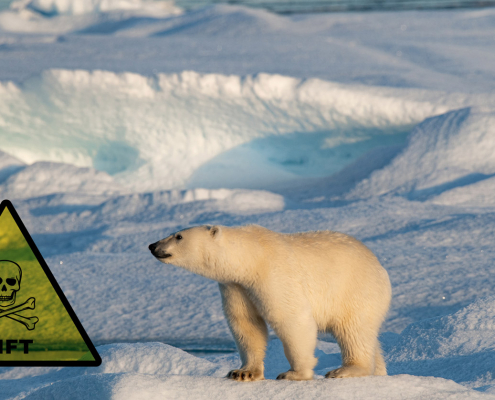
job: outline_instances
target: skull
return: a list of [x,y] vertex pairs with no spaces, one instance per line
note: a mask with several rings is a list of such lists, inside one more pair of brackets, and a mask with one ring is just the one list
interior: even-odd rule
[[16,293],[20,290],[20,286],[22,274],[22,270],[18,264],[12,261],[6,260],[0,260],[0,307],[6,307],[14,304],[16,300]]

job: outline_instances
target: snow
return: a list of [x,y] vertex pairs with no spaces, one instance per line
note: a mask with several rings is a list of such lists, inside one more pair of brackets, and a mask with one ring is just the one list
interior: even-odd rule
[[409,142],[406,147],[389,165],[373,173],[368,180],[364,181],[357,186],[355,195],[362,197],[367,193],[375,196],[390,192],[396,192],[414,199],[423,199],[433,195],[437,195],[454,188],[469,185],[492,177],[495,173],[495,130],[494,126],[495,116],[494,112],[485,112],[475,109],[465,108],[447,113],[443,115],[427,119],[416,127],[409,136]]
[[[15,170],[12,164],[1,170],[6,178],[2,185],[0,195],[6,198],[26,198],[62,192],[69,193],[75,193],[82,192],[89,195],[110,194],[119,193],[119,187],[107,173],[88,168],[79,168],[75,166],[59,163],[42,162],[44,161],[25,166],[18,166]],[[8,154],[6,158],[11,158]],[[5,159],[2,156],[0,160]]]
[[[223,376],[239,362],[238,356],[210,356],[204,359],[193,356],[181,350],[165,344],[151,342],[137,344],[125,343],[100,346],[98,350],[103,360],[102,366],[95,368],[46,368],[42,371],[36,368],[12,369],[4,372],[0,384],[3,394],[11,394],[21,389],[21,398],[32,399],[57,398],[62,394],[73,399],[106,398],[147,399],[191,397],[201,399],[213,396],[236,398],[301,398],[316,399],[331,394],[332,398],[340,399],[370,397],[416,399],[428,397],[433,399],[492,398],[488,395],[470,390],[452,381],[436,377],[422,377],[407,375],[397,375],[385,377],[371,377],[359,379],[325,380],[322,374],[339,363],[338,345],[324,342],[318,342],[316,354],[320,358],[316,369],[317,375],[315,381],[303,382],[282,382],[270,380],[248,384],[244,384],[226,380]],[[279,371],[288,367],[280,340],[276,339],[268,343],[266,375],[272,378]],[[405,392],[404,387],[411,388]]]
[[[0,198],[10,198],[103,359],[99,368],[0,368],[0,399],[45,398],[117,399],[178,398],[360,398],[395,399],[494,398],[494,336],[495,138],[493,129],[495,110],[494,9],[451,11],[325,14],[282,16],[236,6],[218,5],[184,13],[169,3],[125,0],[105,1],[21,0],[0,15]],[[165,266],[151,257],[147,245],[177,230],[199,224],[239,225],[256,223],[281,232],[330,229],[354,235],[374,251],[390,275],[393,289],[392,305],[381,336],[390,376],[335,380],[322,379],[327,371],[340,365],[339,347],[329,335],[320,335],[315,381],[281,383],[273,379],[289,367],[279,340],[271,333],[265,365],[267,380],[245,385],[223,379],[228,370],[239,366],[239,358],[224,317],[217,284],[172,266]]]
[[169,6],[169,3],[137,0],[47,0],[21,0],[12,3],[11,8],[18,11],[29,9],[46,16],[65,15],[77,15],[91,13],[101,13],[120,10],[138,10],[142,11],[147,10],[151,12],[153,10],[158,10],[165,5]]
[[476,388],[491,393],[495,393],[494,384],[495,369],[492,361],[495,349],[495,341],[493,335],[495,327],[495,297],[488,297],[479,300],[453,314],[438,318],[421,321],[410,325],[403,332],[388,357],[390,369],[397,373],[404,371],[412,372],[416,375],[425,376],[432,375],[454,380],[466,386]]
[[[158,18],[122,13],[85,14],[78,16],[38,17],[34,20],[22,18],[18,12],[1,13],[0,20],[3,46],[9,53],[2,53],[3,66],[0,72],[0,79],[21,82],[50,68],[96,70],[135,73],[146,76],[162,73],[168,74],[186,71],[242,76],[253,75],[261,72],[299,78],[315,78],[335,82],[380,86],[428,89],[467,93],[488,94],[494,87],[495,53],[493,49],[493,24],[495,13],[494,8],[426,12],[416,11],[391,13],[344,13],[279,17],[262,10],[251,10],[240,7],[223,5],[203,8],[183,18]],[[251,22],[249,35],[235,34],[240,19]],[[214,32],[220,18],[226,28],[222,35]],[[194,30],[198,24],[202,24],[201,35]]]
[[85,29],[89,26],[104,24],[114,25],[135,18],[145,18],[149,19],[162,18],[179,14],[183,11],[175,6],[172,1],[155,0],[14,0],[10,5],[9,9],[0,13],[0,28],[10,32],[33,33],[59,33]]
[[0,113],[2,150],[28,163],[40,161],[62,162],[84,167],[92,167],[113,175],[118,182],[135,191],[196,187],[220,188],[224,187],[251,188],[255,185],[265,188],[305,175],[329,175],[373,146],[403,141],[405,135],[396,135],[431,115],[447,112],[449,103],[456,105],[458,100],[443,98],[442,94],[421,91],[348,86],[314,79],[304,80],[276,75],[261,74],[245,77],[204,74],[188,71],[177,74],[148,77],[135,74],[100,71],[48,70],[18,86],[8,82],[0,86]]
[[461,185],[438,195],[432,198],[432,202],[439,204],[452,205],[467,205],[483,207],[488,206],[493,202],[492,193],[495,193],[495,179],[492,177],[487,177],[480,174],[479,179],[474,180],[475,182],[465,186]]
[[25,164],[21,161],[16,158],[4,153],[1,153],[0,160],[0,182],[2,182],[10,176],[19,170],[22,169]]

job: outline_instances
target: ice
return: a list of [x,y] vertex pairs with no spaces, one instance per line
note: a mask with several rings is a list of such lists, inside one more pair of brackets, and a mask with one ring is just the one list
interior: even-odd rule
[[[459,100],[444,98],[436,92],[349,86],[314,79],[302,80],[283,76],[262,74],[244,77],[215,74],[199,74],[191,71],[178,74],[149,77],[128,73],[117,74],[105,71],[51,70],[18,86],[8,83],[0,85],[0,121],[0,136],[3,150],[27,163],[42,161],[69,163],[81,167],[92,167],[111,174],[119,184],[136,191],[197,187],[265,188],[300,177],[330,175],[375,146],[404,141],[407,129],[429,116],[447,111],[448,103],[456,104]],[[260,178],[259,187],[253,187],[253,182]]]

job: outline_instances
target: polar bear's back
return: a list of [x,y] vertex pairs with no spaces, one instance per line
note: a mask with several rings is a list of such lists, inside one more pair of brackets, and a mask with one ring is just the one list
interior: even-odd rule
[[305,275],[319,274],[332,274],[341,287],[349,278],[354,281],[353,286],[356,287],[356,280],[365,284],[365,280],[372,280],[376,277],[381,278],[385,271],[376,257],[363,243],[352,237],[339,232],[325,231],[317,231],[283,235],[287,243],[293,252],[295,258],[299,267],[303,269]]
[[352,268],[358,268],[362,267],[367,268],[375,266],[381,266],[375,255],[363,243],[348,235],[339,232],[327,231],[315,231],[311,232],[306,232],[291,234],[286,234],[284,239],[289,244],[296,254],[300,256],[300,261],[304,263],[309,258],[314,260],[321,259],[326,265],[336,262],[348,263],[347,261],[359,259],[362,261],[357,263],[352,262]]
[[342,273],[349,276],[357,274],[363,277],[370,277],[386,273],[375,255],[360,241],[348,235],[339,232],[329,231],[315,231],[287,234],[275,232],[263,227],[255,225],[248,225],[237,229],[243,231],[244,240],[250,242],[254,241],[259,247],[263,247],[266,258],[270,258],[270,266],[275,266],[279,263],[283,263],[283,268],[290,269],[292,273],[298,275],[299,271],[305,276],[322,273],[331,273],[335,275]]
[[264,247],[266,263],[263,268],[270,271],[279,283],[278,287],[285,288],[295,284],[303,286],[314,311],[318,325],[322,326],[331,318],[339,318],[335,310],[349,310],[350,305],[364,313],[376,313],[385,315],[391,296],[390,282],[387,273],[371,250],[358,240],[346,234],[330,231],[316,231],[288,234],[278,233],[256,225],[251,225],[240,228]]

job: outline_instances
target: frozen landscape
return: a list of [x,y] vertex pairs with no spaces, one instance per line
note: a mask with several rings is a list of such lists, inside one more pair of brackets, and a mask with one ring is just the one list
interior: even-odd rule
[[[436,399],[495,398],[495,9],[319,14],[283,16],[241,7],[220,5],[184,12],[170,3],[129,0],[22,0],[0,13],[0,198],[11,200],[104,361],[99,368],[0,368],[0,399],[72,398],[77,399],[234,398]],[[340,365],[340,351],[332,338],[322,334],[317,349],[316,380],[305,382],[274,381],[277,374],[288,369],[280,341],[272,335],[265,362],[267,381],[243,384],[223,379],[228,370],[239,366],[239,358],[222,312],[217,283],[160,263],[149,254],[147,245],[185,227],[203,224],[243,225],[252,223],[283,232],[329,229],[352,234],[373,250],[390,275],[393,291],[392,305],[381,338],[390,376],[332,380],[322,379],[326,372]]]

